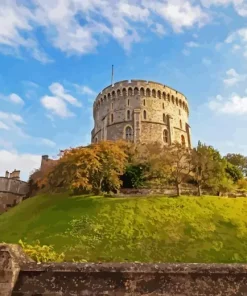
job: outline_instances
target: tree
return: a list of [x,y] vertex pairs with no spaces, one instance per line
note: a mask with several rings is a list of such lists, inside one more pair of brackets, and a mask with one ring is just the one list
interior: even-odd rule
[[219,152],[212,147],[205,144],[202,144],[199,140],[197,147],[192,150],[192,158],[193,172],[193,176],[197,184],[198,190],[198,195],[201,196],[202,192],[202,186],[208,186],[214,188],[221,180],[225,175],[225,163],[222,159]]
[[192,171],[192,160],[190,151],[185,147],[179,143],[175,143],[169,146],[164,146],[163,151],[163,158],[161,164],[166,168],[165,171],[168,172],[170,180],[175,184],[177,192],[177,196],[181,196],[181,185]]
[[228,153],[224,158],[230,163],[235,166],[241,170],[244,176],[246,176],[247,170],[247,157],[240,154]]
[[99,194],[105,187],[108,190],[117,190],[121,185],[121,181],[119,177],[123,174],[127,163],[127,155],[125,152],[127,149],[122,141],[115,142],[107,141],[102,141],[97,144],[93,144],[86,147],[80,147],[68,149],[63,152],[59,161],[54,170],[49,175],[49,184],[50,188],[58,187],[58,186],[75,191],[91,191],[96,194]]
[[232,179],[231,180],[235,183],[242,179],[243,179],[243,174],[241,170],[236,166],[228,162],[226,167],[225,170],[228,177]]

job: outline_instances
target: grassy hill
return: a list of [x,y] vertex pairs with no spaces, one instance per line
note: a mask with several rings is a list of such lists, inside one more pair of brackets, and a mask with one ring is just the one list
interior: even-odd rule
[[41,195],[27,200],[18,206],[0,216],[0,241],[15,243],[20,239],[32,244],[38,239],[42,244],[54,245],[55,252],[65,252],[65,261],[84,259],[91,261],[125,261],[160,262],[247,262],[247,199],[242,198],[234,199],[229,199],[217,197],[192,197],[170,198],[165,197],[121,198],[88,197],[82,196],[70,197],[64,193],[55,195]]

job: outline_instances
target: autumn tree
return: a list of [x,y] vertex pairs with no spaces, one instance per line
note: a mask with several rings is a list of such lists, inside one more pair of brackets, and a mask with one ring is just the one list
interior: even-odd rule
[[219,152],[212,147],[205,144],[202,144],[199,140],[197,147],[193,149],[191,154],[192,158],[193,174],[193,178],[195,179],[198,189],[198,195],[201,196],[202,192],[202,187],[207,186],[215,187],[217,183],[221,181],[222,177],[225,176],[225,163],[222,159]]
[[185,147],[186,146],[179,144],[181,143],[175,143],[169,146],[165,146],[163,149],[162,160],[160,164],[165,168],[165,170],[169,175],[170,180],[175,184],[177,192],[177,196],[181,196],[181,185],[186,179],[188,177],[192,170],[192,162],[190,150]]
[[68,149],[64,151],[56,167],[49,175],[49,185],[51,188],[60,187],[71,189],[74,191],[78,191],[82,190],[87,191],[91,191],[97,195],[105,189],[108,191],[113,190],[117,190],[121,185],[121,181],[119,177],[124,172],[127,162],[127,145],[122,141],[110,142],[112,141],[102,141],[97,144],[93,144],[86,147],[80,147]]

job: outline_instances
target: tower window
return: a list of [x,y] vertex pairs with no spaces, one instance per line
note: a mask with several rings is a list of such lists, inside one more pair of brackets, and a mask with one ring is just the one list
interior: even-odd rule
[[165,107],[163,102],[162,105],[163,110]]
[[168,143],[168,131],[165,129],[163,132],[163,141],[166,143]]
[[143,101],[143,105],[145,106],[145,98]]
[[127,120],[130,120],[130,110],[127,110]]
[[165,124],[166,120],[166,116],[167,115],[163,114],[163,121]]
[[181,135],[181,143],[184,147],[185,145],[185,139],[184,135]]
[[111,103],[111,109],[113,109],[113,103]]
[[182,130],[182,121],[180,119],[180,127]]
[[129,107],[130,103],[129,99],[128,98],[127,104]]
[[126,126],[125,133],[125,138],[127,141],[131,141],[132,139],[132,129],[129,125],[127,128]]
[[147,117],[147,115],[146,110],[143,111],[143,117],[145,121]]
[[111,123],[113,123],[114,118],[112,113],[111,115]]

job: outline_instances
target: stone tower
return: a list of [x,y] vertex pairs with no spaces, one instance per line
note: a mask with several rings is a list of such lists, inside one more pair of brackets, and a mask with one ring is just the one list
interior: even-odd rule
[[187,147],[191,147],[191,140],[190,127],[188,123],[189,114],[189,110],[187,98],[181,93],[171,88],[160,83],[150,81],[138,80],[132,80],[130,81],[121,81],[107,87],[100,92],[95,100],[93,108],[94,127],[91,133],[91,141],[94,143],[103,140],[110,140],[125,139],[131,141],[144,143],[157,141],[163,144],[170,144],[176,141],[183,144]]

